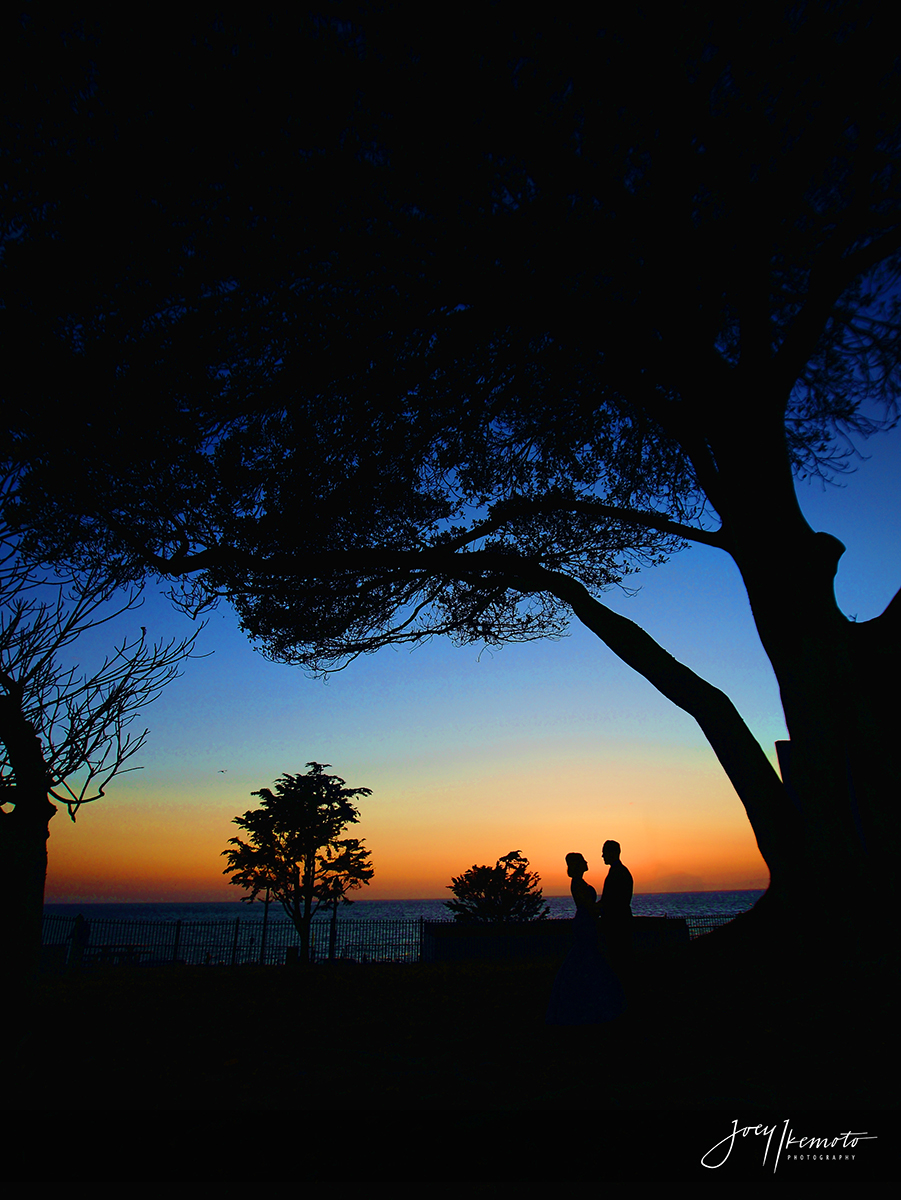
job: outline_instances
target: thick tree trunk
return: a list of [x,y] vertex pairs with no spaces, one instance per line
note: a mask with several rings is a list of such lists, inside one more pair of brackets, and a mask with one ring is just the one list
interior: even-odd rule
[[14,811],[0,813],[0,869],[6,891],[6,899],[3,905],[3,932],[0,936],[0,958],[11,976],[32,981],[37,976],[41,954],[43,905],[48,856],[49,821],[57,809],[46,799],[46,793],[37,793],[28,801],[23,799],[22,789],[16,786],[9,800],[16,804]]
[[0,697],[0,736],[6,748],[17,782],[2,798],[14,808],[0,813],[0,869],[6,894],[0,938],[0,957],[10,976],[26,983],[36,979],[40,964],[44,892],[47,868],[47,844],[50,820],[57,810],[47,795],[47,775],[41,745],[32,725],[26,721],[13,697]]
[[[735,428],[717,437],[717,461],[730,486],[720,500],[731,554],[741,573],[760,640],[777,678],[790,743],[786,750],[786,792],[797,815],[798,834],[789,870],[773,874],[767,906],[791,925],[797,946],[837,950],[843,957],[879,955],[878,929],[884,912],[893,910],[896,897],[895,853],[899,845],[898,784],[901,754],[897,736],[899,705],[895,683],[901,663],[897,605],[894,601],[882,616],[859,625],[839,610],[833,585],[844,546],[833,536],[810,529],[797,503],[780,418],[778,433],[751,448]],[[768,486],[759,486],[762,470]]]
[[[836,607],[832,581],[841,548],[834,538],[810,532],[805,547],[795,547],[791,585],[778,596],[772,576],[773,565],[741,563],[758,630],[778,681],[790,740],[785,783],[800,818],[800,834],[796,862],[773,891],[794,914],[808,913],[805,925],[833,931],[844,951],[879,952],[874,938],[881,914],[893,910],[897,894],[894,853],[899,844],[897,792],[899,775],[897,700],[898,640],[890,620],[880,619],[857,626]],[[803,940],[816,942],[815,932],[806,931]]]
[[[798,620],[792,619],[787,591],[796,589],[802,568],[796,552],[794,589],[783,587],[776,603],[774,574],[761,569],[775,610],[769,613],[767,599],[750,571],[744,576],[765,648],[779,680],[791,742],[781,755],[787,779],[781,780],[727,696],[669,655],[645,631],[597,602],[577,581],[547,572],[544,585],[571,604],[576,615],[620,657],[697,720],[742,801],[771,877],[768,891],[750,918],[738,924],[741,935],[758,929],[772,949],[808,958],[825,952],[842,958],[878,956],[880,914],[892,910],[896,891],[892,861],[898,843],[896,794],[898,776],[897,701],[885,695],[885,683],[897,675],[896,640],[883,642],[868,625],[857,626],[839,613],[831,590],[839,549],[836,540],[810,532],[809,590],[817,599]],[[880,650],[884,652],[882,688],[877,683]]]

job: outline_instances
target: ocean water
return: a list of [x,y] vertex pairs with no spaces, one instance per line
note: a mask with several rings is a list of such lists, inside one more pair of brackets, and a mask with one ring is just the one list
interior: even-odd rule
[[[193,903],[49,903],[44,906],[45,914],[75,917],[80,913],[87,919],[204,922],[233,921],[237,919],[262,920],[263,902],[246,903],[238,901]],[[732,914],[748,910],[764,892],[760,890],[737,891],[635,894],[632,903],[633,913],[638,916],[668,916],[684,917],[702,914]],[[417,920],[421,917],[432,920],[450,919],[452,915],[445,905],[445,898],[408,900],[357,900],[340,908],[338,915],[340,920],[363,920],[376,919]],[[567,918],[573,916],[573,902],[570,895],[545,897],[552,918]],[[278,905],[270,903],[269,920],[287,919]]]

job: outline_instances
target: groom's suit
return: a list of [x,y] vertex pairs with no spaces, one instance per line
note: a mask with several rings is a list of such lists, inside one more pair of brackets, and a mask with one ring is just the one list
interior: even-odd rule
[[631,901],[633,893],[633,878],[630,872],[620,861],[611,864],[604,882],[600,904],[601,925],[608,952],[615,965],[627,960],[631,951],[632,925]]

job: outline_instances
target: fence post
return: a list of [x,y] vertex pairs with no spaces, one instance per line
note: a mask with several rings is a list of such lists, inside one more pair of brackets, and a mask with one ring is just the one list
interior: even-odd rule
[[270,890],[267,886],[265,897],[261,938],[260,957],[259,966],[265,966],[265,955],[267,936],[268,912],[270,897]]
[[72,942],[69,965],[76,970],[80,969],[83,964],[84,952],[89,942],[91,929],[89,922],[79,913],[75,919],[72,935]]
[[239,934],[239,926],[240,918],[235,918],[235,927],[231,960],[231,965],[234,966],[236,962]]
[[182,925],[181,919],[178,919],[176,923],[175,937],[173,951],[173,965],[177,964],[180,943],[181,923]]
[[329,935],[328,961],[332,962],[335,956],[337,921],[337,897],[333,901]]

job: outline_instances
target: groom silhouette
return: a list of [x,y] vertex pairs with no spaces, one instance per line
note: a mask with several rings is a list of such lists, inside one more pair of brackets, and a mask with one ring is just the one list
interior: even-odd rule
[[631,955],[632,927],[631,901],[633,893],[633,876],[620,860],[621,846],[617,841],[609,840],[603,844],[602,857],[609,868],[598,905],[603,934],[611,964],[616,967],[627,965]]

